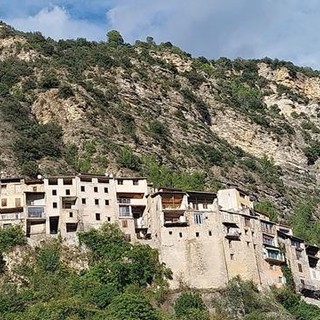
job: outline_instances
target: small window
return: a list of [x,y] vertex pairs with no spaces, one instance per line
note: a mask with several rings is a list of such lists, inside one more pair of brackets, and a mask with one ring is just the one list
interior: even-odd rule
[[255,243],[253,246],[255,250],[257,246],[257,245]]
[[94,187],[94,192],[98,192],[98,187]]
[[81,186],[80,189],[81,187],[81,192],[85,192],[85,186]]
[[245,229],[245,235],[248,235],[248,231],[249,230]]
[[208,231],[209,236],[212,236],[212,231]]
[[127,228],[128,227],[128,223],[127,220],[122,220],[122,226],[123,228]]
[[283,282],[283,278],[284,277],[280,276],[278,278],[278,283],[282,284]]
[[55,196],[57,195],[57,190],[53,189],[52,191],[52,195]]
[[7,205],[7,199],[5,198],[3,199],[1,199],[1,205],[4,207],[8,206]]
[[299,262],[298,267],[299,272],[303,273],[301,272],[303,272],[302,266]]
[[52,204],[53,208],[57,208],[57,202],[53,202]]
[[203,209],[208,209],[208,204],[207,203],[203,203]]
[[111,217],[107,217],[107,221],[110,222],[111,221]]
[[108,188],[106,186],[104,189],[104,193],[108,193]]
[[133,181],[133,185],[139,185],[139,180],[138,179],[134,179]]
[[7,187],[6,183],[5,185],[4,183],[2,186],[1,184],[1,189],[6,189]]
[[98,222],[101,218],[100,213],[96,213],[95,216],[96,216],[96,220],[98,220]]
[[119,185],[123,185],[123,181],[124,180],[120,179],[118,180],[117,181],[118,186]]
[[49,179],[49,180],[48,184],[51,185],[58,185],[58,179]]
[[125,240],[129,242],[131,241],[131,235],[129,234],[125,234]]
[[269,266],[270,271],[271,270],[273,270],[273,265],[271,263]]
[[184,237],[183,236],[182,232],[180,232],[179,235],[180,238]]
[[199,232],[196,232],[196,237],[199,237]]
[[194,216],[194,223],[197,224],[202,224],[204,221],[203,214],[201,213],[195,213]]
[[69,212],[69,217],[72,218],[73,216],[73,212]]
[[230,248],[232,248],[232,240],[228,240],[229,249]]
[[230,254],[230,260],[234,260],[234,254]]
[[247,247],[250,247],[250,242],[245,242],[247,243]]
[[252,232],[252,236],[253,238],[255,234],[253,230]]
[[304,279],[300,279],[302,285],[305,285],[305,283]]
[[66,189],[66,195],[70,195],[70,189]]
[[172,231],[169,231],[169,235],[172,235]]
[[105,205],[108,206],[109,204],[109,200],[105,200]]
[[95,199],[95,205],[99,205],[99,199]]
[[82,204],[86,204],[86,198],[82,198],[81,201],[82,199]]

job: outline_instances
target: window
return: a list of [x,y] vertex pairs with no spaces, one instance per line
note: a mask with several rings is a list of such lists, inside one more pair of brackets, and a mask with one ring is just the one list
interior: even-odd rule
[[208,232],[209,236],[212,236],[212,231],[210,231]]
[[69,217],[72,218],[73,216],[73,212],[69,212]]
[[234,260],[234,254],[230,254],[230,260]]
[[128,221],[126,220],[122,220],[122,226],[123,228],[127,228],[128,226]]
[[58,179],[49,179],[49,180],[48,184],[51,185],[58,185]]
[[95,216],[96,216],[96,220],[98,220],[98,222],[101,218],[100,213],[96,213]]
[[99,199],[95,199],[95,205],[99,205]]
[[229,248],[232,248],[232,240],[228,240],[228,244]]
[[274,246],[274,238],[270,236],[263,234],[263,244],[265,245]]
[[203,203],[203,209],[208,209],[208,204],[207,203]]
[[57,195],[57,190],[53,189],[52,191],[52,195],[55,196]]
[[76,232],[77,230],[77,223],[66,223],[66,231],[67,233],[72,232]]
[[71,178],[67,178],[69,179],[63,179],[63,185],[72,185],[73,182]]
[[182,238],[183,235],[181,231],[179,234],[180,239],[181,238]]
[[303,273],[301,272],[303,272],[302,266],[299,262],[298,267],[299,272]]
[[128,206],[119,206],[119,215],[120,217],[124,217],[131,216],[130,207]]
[[15,207],[20,207],[21,205],[21,199],[20,198],[16,198],[15,201]]
[[86,204],[86,198],[82,198],[82,200],[81,198],[82,204]]
[[108,188],[106,186],[104,189],[104,193],[108,193]]
[[199,237],[199,232],[196,232],[196,237]]
[[282,284],[283,282],[283,278],[284,277],[280,276],[278,278],[278,283]]
[[70,189],[66,189],[66,195],[70,195]]
[[109,204],[109,200],[105,200],[105,205],[108,206]]
[[247,247],[250,247],[250,242],[245,242],[247,243]]
[[195,213],[194,216],[194,223],[197,224],[202,224],[204,219],[203,218],[203,214],[201,213]]
[[245,229],[245,235],[248,235],[248,231],[249,230]]
[[5,185],[4,183],[2,186],[1,184],[1,189],[6,189],[7,187],[6,183]]
[[94,187],[94,192],[98,192],[98,187]]
[[192,206],[194,210],[199,210],[199,208],[198,203],[192,203]]
[[255,234],[253,230],[252,232],[252,236],[253,238]]
[[107,221],[110,222],[111,221],[111,217],[107,217]]
[[172,231],[169,231],[169,235],[172,235]]
[[119,185],[123,185],[123,181],[124,180],[120,179],[118,180],[117,181],[118,186]]
[[53,208],[57,208],[57,202],[53,202],[52,204]]
[[250,222],[250,218],[245,218],[245,225],[246,227],[250,227],[251,226]]
[[300,250],[296,250],[296,257],[298,260],[302,259],[302,254]]
[[8,206],[7,205],[7,199],[5,198],[3,199],[1,199],[1,205],[4,207]]
[[80,189],[81,187],[81,192],[85,192],[85,186],[81,186]]
[[134,179],[133,181],[133,185],[139,185],[139,180],[138,179]]
[[305,285],[305,283],[304,279],[300,279],[302,285]]

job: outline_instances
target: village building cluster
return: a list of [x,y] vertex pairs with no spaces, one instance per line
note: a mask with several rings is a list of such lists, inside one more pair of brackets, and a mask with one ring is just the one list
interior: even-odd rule
[[196,288],[222,288],[232,278],[238,275],[247,280],[252,280],[260,287],[283,286],[286,282],[283,266],[288,266],[291,270],[297,291],[312,297],[319,297],[320,289],[320,248],[293,235],[291,228],[270,221],[267,215],[254,209],[252,199],[244,192],[235,188],[220,190],[216,193],[210,192],[185,191],[164,188],[156,190],[142,177],[115,177],[103,175],[79,175],[50,177],[33,180],[18,177],[0,178],[0,226],[5,227],[12,224],[21,224],[31,244],[36,243],[45,237],[55,237],[60,236],[67,241],[77,242],[76,233],[98,227],[105,223],[117,223],[129,241],[148,244],[159,251],[159,257],[173,272],[173,279],[170,284],[173,289],[183,284]]

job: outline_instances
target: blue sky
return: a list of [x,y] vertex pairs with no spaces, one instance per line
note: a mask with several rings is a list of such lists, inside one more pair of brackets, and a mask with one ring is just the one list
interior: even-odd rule
[[92,40],[104,40],[106,31],[110,29],[116,29],[120,31],[126,42],[133,42],[137,39],[144,39],[148,36],[153,36],[156,42],[170,41],[196,56],[202,55],[211,58],[225,57],[261,58],[267,56],[292,61],[296,64],[320,68],[320,1],[316,0],[303,1],[299,0],[90,0],[0,0],[0,19],[20,30],[27,31],[40,31],[45,35],[56,39],[85,37]]

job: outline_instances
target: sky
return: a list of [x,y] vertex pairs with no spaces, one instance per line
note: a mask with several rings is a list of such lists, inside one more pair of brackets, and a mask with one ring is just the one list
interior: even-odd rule
[[113,29],[119,30],[126,42],[133,43],[136,39],[145,40],[147,36],[152,36],[157,43],[169,41],[195,56],[204,56],[210,59],[215,59],[223,56],[233,59],[238,57],[247,58],[259,58],[268,57],[291,61],[298,65],[309,66],[320,70],[320,0],[298,0],[0,0],[0,19],[15,28],[22,31],[39,31],[44,35],[55,39],[76,38],[84,37],[90,40],[106,40],[106,31]]

